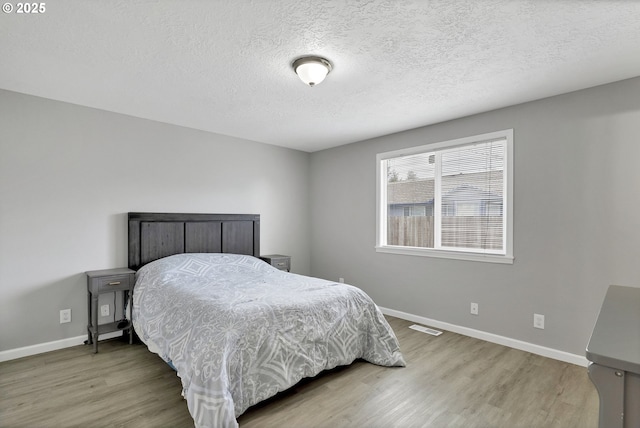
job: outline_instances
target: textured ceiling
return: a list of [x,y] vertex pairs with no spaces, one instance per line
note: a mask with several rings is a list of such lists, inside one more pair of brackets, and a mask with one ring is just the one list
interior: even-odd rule
[[[287,0],[174,1],[170,0],[122,1],[46,1],[46,12],[40,15],[0,14],[0,88],[305,151],[314,151],[640,75],[640,0],[424,0],[420,1],[348,0],[321,1]],[[334,62],[334,70],[320,86],[309,88],[297,79],[290,66],[294,59],[305,54],[322,55]]]

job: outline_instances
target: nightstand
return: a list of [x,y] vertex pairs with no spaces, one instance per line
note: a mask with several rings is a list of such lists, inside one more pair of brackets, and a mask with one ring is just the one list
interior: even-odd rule
[[291,267],[291,257],[286,255],[275,254],[271,255],[266,255],[260,256],[260,259],[277,268],[277,269],[289,272]]
[[[87,327],[88,337],[87,344],[93,344],[93,349],[94,353],[98,353],[98,343],[99,335],[116,331],[122,331],[128,333],[129,337],[129,343],[132,344],[133,333],[131,321],[126,319],[126,307],[132,308],[132,298],[135,279],[135,271],[127,268],[116,268],[114,269],[98,270],[86,272],[87,278],[88,304],[88,316],[89,318]],[[100,294],[117,292],[122,290],[123,294],[122,309],[123,319],[109,323],[98,325],[98,298]],[[114,308],[114,315],[116,312],[116,308]]]

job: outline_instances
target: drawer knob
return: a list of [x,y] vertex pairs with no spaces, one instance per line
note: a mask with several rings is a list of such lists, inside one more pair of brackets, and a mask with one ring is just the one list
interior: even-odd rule
[[122,284],[121,283],[121,281],[116,281],[108,283],[108,285],[113,286]]

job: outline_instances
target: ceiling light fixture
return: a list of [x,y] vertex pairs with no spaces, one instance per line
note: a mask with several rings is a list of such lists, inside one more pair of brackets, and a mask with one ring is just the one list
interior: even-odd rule
[[332,69],[332,64],[325,58],[314,56],[309,56],[297,59],[292,63],[292,67],[301,80],[306,84],[312,87],[322,82]]

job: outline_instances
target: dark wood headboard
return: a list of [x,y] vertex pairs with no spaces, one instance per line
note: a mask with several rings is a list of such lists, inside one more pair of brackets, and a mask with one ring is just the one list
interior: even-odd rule
[[157,259],[175,254],[188,253],[230,253],[251,255],[258,257],[260,253],[260,216],[252,214],[195,214],[173,213],[143,213],[129,212],[128,217],[128,262],[129,268],[136,270],[148,263]]

